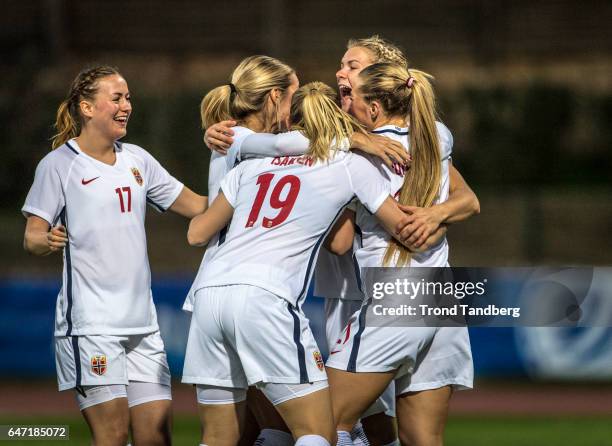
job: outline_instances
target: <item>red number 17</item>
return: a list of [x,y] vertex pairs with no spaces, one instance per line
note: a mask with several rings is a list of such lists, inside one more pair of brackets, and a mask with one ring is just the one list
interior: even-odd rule
[[[263,228],[271,228],[280,224],[287,219],[294,205],[299,193],[301,184],[300,180],[297,176],[291,175],[282,176],[273,189],[269,200],[270,206],[275,209],[280,209],[280,212],[273,218],[263,217]],[[259,187],[258,191],[245,227],[253,227],[258,220],[260,211],[267,194],[268,190],[275,175],[271,173],[267,173],[259,176],[256,183]],[[290,185],[286,198],[282,199],[280,197],[286,185]]]
[[126,209],[124,203],[123,193],[124,191],[127,195],[127,212],[131,212],[131,190],[129,186],[125,186],[127,187],[116,188],[115,191],[118,195],[120,203],[120,208],[122,213],[126,213]]

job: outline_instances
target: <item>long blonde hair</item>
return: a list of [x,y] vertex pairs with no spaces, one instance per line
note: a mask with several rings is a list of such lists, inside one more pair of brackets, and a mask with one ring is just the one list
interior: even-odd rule
[[79,135],[82,129],[83,121],[79,105],[82,100],[89,100],[93,101],[98,89],[98,81],[106,77],[114,75],[120,75],[118,68],[103,65],[94,67],[86,68],[80,72],[72,82],[67,96],[65,100],[61,102],[56,114],[56,121],[54,126],[58,132],[52,138],[52,149],[56,149],[62,145],[67,141]]
[[[405,175],[398,202],[402,204],[423,207],[431,207],[439,196],[442,171],[439,140],[436,123],[436,112],[435,97],[430,80],[432,76],[424,72],[389,63],[379,63],[367,67],[360,72],[359,77],[362,83],[358,90],[368,104],[376,100],[388,116],[403,116],[409,120],[409,146],[413,163]],[[387,265],[399,254],[396,266],[406,265],[411,257],[411,252],[392,238],[385,254],[384,264]]]
[[[291,75],[296,71],[286,64],[272,57],[260,55],[246,57],[234,70],[231,76],[231,83],[220,86],[207,93],[201,102],[200,109],[202,126],[203,130],[218,122],[231,119],[236,120],[242,120],[252,113],[264,110],[267,96],[275,87],[285,93],[291,83]],[[272,127],[278,124],[278,110],[275,117],[264,115],[264,121]]]
[[347,49],[350,49],[354,47],[361,47],[367,49],[373,56],[373,63],[393,63],[407,67],[408,63],[407,59],[400,48],[387,40],[377,35],[373,35],[367,38],[350,39],[347,44]]
[[337,150],[342,142],[353,135],[357,131],[364,131],[361,125],[352,117],[340,109],[336,102],[336,92],[323,82],[311,82],[297,89],[292,99],[290,118],[292,125],[292,129],[299,130],[310,140],[308,155],[316,161],[327,160],[330,156],[330,150]]

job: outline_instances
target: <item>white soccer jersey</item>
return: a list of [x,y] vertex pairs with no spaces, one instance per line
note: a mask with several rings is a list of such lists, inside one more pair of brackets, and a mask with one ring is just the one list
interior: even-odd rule
[[63,284],[57,300],[55,327],[55,336],[86,335],[121,335],[147,333],[158,330],[156,315],[150,289],[150,271],[147,252],[144,222],[147,202],[158,210],[166,210],[177,198],[183,187],[182,183],[173,178],[149,153],[134,144],[116,143],[116,162],[112,167],[85,154],[73,139],[45,156],[37,167],[34,181],[22,209],[25,216],[36,215],[46,220],[52,226],[61,222],[67,229],[69,241],[64,250]]
[[244,161],[227,175],[221,186],[225,196],[234,209],[234,214],[223,244],[214,253],[194,289],[233,284],[247,284],[263,288],[296,305],[305,297],[320,247],[336,219],[355,196],[374,214],[389,195],[388,183],[378,174],[377,170],[366,158],[350,153],[338,152],[330,161],[315,163],[307,156],[266,158]]
[[[353,256],[352,250],[341,257],[331,253],[323,248],[319,254],[315,270],[315,285],[314,294],[319,297],[330,298],[337,298],[351,300],[362,300],[363,296],[356,277],[356,263]],[[266,134],[255,134],[246,138],[242,146],[245,156],[251,156],[255,150],[270,152],[275,151],[283,151],[285,155],[301,155],[308,151],[310,141],[298,130],[276,135]],[[340,150],[348,150],[350,145],[349,141],[345,140],[341,145]]]
[[[210,206],[218,194],[222,180],[227,173],[242,160],[254,158],[301,155],[307,152],[310,142],[298,131],[292,131],[278,134],[256,133],[245,127],[237,126],[232,128],[234,132],[234,141],[225,156],[213,151],[209,167],[208,186],[209,193],[208,197]],[[201,274],[212,254],[225,239],[224,235],[224,229],[210,240],[196,276]],[[192,284],[182,308],[186,311],[193,312],[195,290]],[[200,280],[196,277],[194,285]],[[346,142],[343,147],[348,148]]]
[[[383,259],[391,236],[387,232],[378,222],[376,218],[370,214],[368,210],[360,206],[357,211],[356,218],[356,246],[355,255],[360,267],[374,267],[383,265]],[[440,192],[437,203],[447,200],[449,192],[449,171],[453,140],[452,135],[444,124],[436,122],[440,144],[442,166]],[[434,267],[447,265],[448,257],[448,244],[445,237],[438,245],[423,253],[418,253],[413,255],[409,266],[415,267],[420,266]],[[387,125],[374,130],[373,133],[380,134],[401,142],[409,152],[409,128],[402,128],[391,125]],[[372,160],[377,164],[379,171],[389,181],[391,193],[394,197],[401,188],[404,180],[403,175],[396,173],[379,160]]]
[[[319,254],[315,270],[315,283],[314,294],[320,297],[353,300],[362,300],[363,296],[358,283],[356,270],[357,266],[352,251],[340,256],[331,253],[323,248]],[[301,155],[308,151],[310,141],[298,130],[276,135],[268,134],[254,134],[247,137],[242,145],[243,157],[253,156],[256,151],[270,153],[275,151],[280,152],[284,155]],[[348,150],[351,143],[347,140],[341,144],[341,150]]]
[[227,173],[236,166],[241,159],[241,147],[243,142],[246,137],[255,133],[251,130],[245,127],[239,126],[231,128],[234,132],[234,142],[227,151],[226,155],[219,154],[215,151],[212,152],[209,168],[208,186],[209,190],[209,205],[213,201],[219,193],[221,182]]
[[[208,205],[210,206],[219,193],[221,182],[227,173],[240,161],[241,149],[242,144],[245,138],[254,133],[251,129],[239,126],[231,128],[234,132],[234,141],[225,155],[220,154],[215,151],[212,152],[209,166],[208,185]],[[224,229],[212,237],[208,244],[197,273],[194,284],[198,282],[210,258],[219,245],[223,240]],[[189,312],[193,312],[195,293],[193,283],[184,302],[182,309]]]

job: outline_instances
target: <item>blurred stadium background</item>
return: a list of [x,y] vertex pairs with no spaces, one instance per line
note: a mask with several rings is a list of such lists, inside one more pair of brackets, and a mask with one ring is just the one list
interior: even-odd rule
[[[31,258],[21,250],[24,220],[18,213],[32,180],[36,163],[47,153],[56,109],[77,71],[85,65],[99,62],[118,66],[129,82],[134,104],[127,140],[147,148],[178,178],[197,191],[206,192],[209,151],[203,146],[198,113],[199,100],[211,88],[227,81],[232,68],[246,55],[263,53],[282,58],[296,68],[302,82],[319,79],[332,85],[347,39],[378,33],[403,47],[412,65],[435,75],[441,118],[455,134],[454,162],[481,199],[482,215],[450,229],[451,263],[457,266],[612,265],[612,209],[610,173],[612,166],[612,6],[611,2],[558,0],[528,1],[445,0],[428,2],[309,0],[235,0],[231,2],[126,0],[4,0],[0,16],[1,73],[0,108],[3,162],[0,166],[0,250],[5,254],[0,257],[0,423],[70,423],[74,444],[86,444],[87,433],[71,395],[56,393],[52,344],[52,320],[61,269],[60,257]],[[605,328],[579,329],[480,329],[470,330],[477,376],[475,391],[458,393],[453,403],[446,444],[547,445],[612,445],[612,330]],[[179,309],[203,253],[185,244],[187,222],[178,217],[151,212],[148,218],[149,255],[154,279],[154,295],[174,377],[181,373],[188,318]],[[176,444],[196,444],[198,432],[192,389],[176,383]],[[316,330],[321,326],[321,302],[313,297],[308,306]]]

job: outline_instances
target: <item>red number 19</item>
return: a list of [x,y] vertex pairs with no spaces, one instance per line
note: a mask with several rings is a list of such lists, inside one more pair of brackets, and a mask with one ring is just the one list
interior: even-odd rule
[[[301,184],[300,180],[297,176],[291,175],[286,175],[279,180],[272,191],[269,202],[271,207],[275,209],[280,209],[280,212],[273,218],[263,217],[263,225],[266,228],[271,228],[280,224],[287,219],[294,205],[299,193]],[[268,190],[275,175],[271,173],[267,173],[259,176],[256,183],[259,188],[245,227],[250,227],[254,226],[259,217],[260,210],[267,195]],[[283,191],[286,185],[289,185],[288,193],[284,199],[280,198]]]

